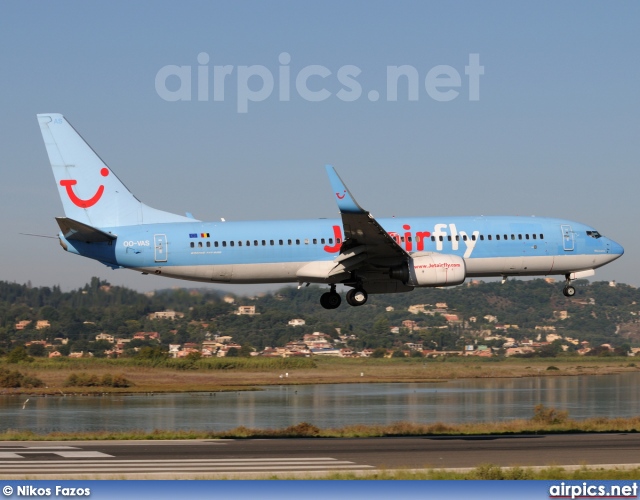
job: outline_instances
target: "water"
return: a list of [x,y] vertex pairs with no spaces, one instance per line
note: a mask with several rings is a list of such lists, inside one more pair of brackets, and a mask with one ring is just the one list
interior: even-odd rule
[[152,430],[228,430],[242,425],[253,428],[280,428],[306,421],[321,428],[358,424],[386,424],[401,421],[420,423],[451,423],[501,421],[532,417],[534,406],[540,403],[561,410],[568,410],[571,417],[577,419],[599,416],[606,417],[632,417],[640,414],[639,372],[602,376],[459,380],[441,383],[349,384],[298,386],[271,386],[259,391],[220,393],[200,393],[149,395],[77,396],[30,397],[23,410],[25,396],[0,396],[0,429],[32,430],[39,433],[50,432]]

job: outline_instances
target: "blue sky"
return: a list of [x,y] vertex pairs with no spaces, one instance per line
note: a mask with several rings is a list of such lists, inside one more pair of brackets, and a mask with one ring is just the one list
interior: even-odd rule
[[[1,140],[0,144],[1,280],[76,288],[95,276],[142,290],[189,284],[115,270],[63,252],[55,240],[19,236],[20,232],[56,235],[55,217],[63,214],[35,117],[38,112],[62,112],[123,181],[145,204],[179,213],[192,212],[197,218],[230,220],[333,217],[337,214],[323,166],[333,163],[360,203],[376,215],[533,215],[565,218],[590,224],[625,247],[625,257],[597,271],[596,278],[640,285],[640,233],[637,229],[640,144],[640,68],[638,64],[640,4],[636,2],[321,2],[39,2],[0,2]],[[192,67],[191,101],[166,101],[157,91],[156,76],[168,65]],[[249,102],[247,113],[238,113],[239,99],[246,95],[239,78],[241,67],[261,66],[274,77],[274,90],[262,102]],[[214,102],[212,85],[207,99],[198,100],[198,54],[210,56],[205,68],[211,84],[215,66],[231,66],[223,100]],[[425,86],[430,70],[442,65],[461,75],[457,98],[447,101],[434,99]],[[401,80],[397,102],[387,100],[387,67],[405,65],[415,68],[419,83],[418,99],[410,101]],[[309,90],[327,89],[329,98],[312,103],[297,92],[296,77],[311,65],[327,67],[331,75],[309,77]],[[338,98],[340,69],[346,66],[357,67],[361,96],[350,102]],[[479,77],[479,100],[469,99],[470,79],[464,72],[472,54],[477,54],[485,73]],[[281,65],[290,71],[290,99],[284,102],[279,96]],[[171,92],[180,88],[175,75],[164,82]],[[254,76],[248,87],[256,92],[263,80]],[[282,52],[291,56],[288,65],[278,62]],[[369,99],[371,89],[380,93],[377,102]],[[239,294],[251,288],[234,287]]]

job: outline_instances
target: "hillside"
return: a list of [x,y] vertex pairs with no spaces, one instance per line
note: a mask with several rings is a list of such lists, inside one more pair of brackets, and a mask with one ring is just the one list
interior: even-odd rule
[[[99,333],[130,339],[138,332],[157,332],[161,345],[203,342],[216,336],[231,336],[234,343],[251,345],[260,350],[270,346],[281,346],[314,332],[323,332],[337,339],[339,334],[352,337],[347,344],[354,349],[383,347],[398,348],[407,342],[423,344],[425,349],[460,350],[467,344],[503,345],[505,340],[485,341],[497,335],[513,339],[516,343],[527,339],[545,341],[547,335],[573,339],[570,350],[580,347],[578,341],[586,341],[593,347],[606,343],[625,350],[640,345],[640,325],[638,321],[640,290],[628,285],[581,281],[575,282],[577,295],[570,299],[563,296],[561,282],[549,283],[542,279],[527,281],[509,280],[505,284],[476,282],[449,289],[422,289],[406,294],[373,295],[365,306],[357,308],[344,305],[336,310],[324,310],[318,303],[323,288],[311,287],[298,290],[292,287],[255,297],[228,294],[209,289],[173,289],[143,294],[93,278],[90,283],[78,290],[63,292],[57,287],[33,287],[0,281],[0,353],[37,339],[60,345],[62,339],[69,339],[62,351],[103,352],[106,340],[94,340]],[[150,319],[152,312],[177,311],[176,319]],[[237,314],[239,306],[255,306],[255,314]],[[140,338],[129,347],[148,346],[151,340]],[[292,319],[305,320],[302,326],[288,326]]]

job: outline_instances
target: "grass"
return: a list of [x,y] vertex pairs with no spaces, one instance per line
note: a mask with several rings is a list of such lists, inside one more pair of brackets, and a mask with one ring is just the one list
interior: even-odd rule
[[[602,480],[636,481],[640,474],[640,467],[621,467],[607,468],[586,466],[572,467],[547,466],[541,467],[502,467],[492,464],[483,464],[474,468],[464,469],[432,469],[410,470],[403,469],[347,472],[324,472],[278,473],[214,473],[210,474],[177,472],[169,475],[163,475],[163,479],[222,480],[229,479],[308,480],[469,480],[559,480],[563,481]],[[105,473],[75,475],[73,480],[112,479],[123,480],[130,479],[158,479],[158,475],[141,473],[130,477],[122,473],[112,474]],[[39,476],[1,474],[3,479],[21,479],[38,480]]]
[[491,464],[484,464],[469,470],[445,470],[439,469],[411,470],[395,470],[368,472],[342,472],[326,474],[319,477],[313,477],[306,475],[270,475],[270,479],[279,480],[308,479],[343,480],[564,480],[637,480],[640,474],[640,467],[626,468],[614,468],[610,469],[582,466],[578,468],[550,467],[501,467]]
[[[29,389],[0,389],[0,394],[20,394],[100,393],[199,392],[251,389],[266,385],[294,385],[340,383],[434,382],[465,378],[499,378],[614,374],[622,372],[637,372],[639,368],[629,363],[628,358],[582,358],[569,357],[546,359],[504,359],[500,360],[463,358],[434,359],[300,358],[268,358],[202,359],[194,362],[181,360],[166,360],[158,366],[152,360],[120,359],[38,359],[31,363],[1,364],[12,370],[20,370],[43,380],[46,387]],[[73,372],[82,372],[99,377],[120,374],[134,384],[128,388],[95,387],[65,388],[64,383]]]

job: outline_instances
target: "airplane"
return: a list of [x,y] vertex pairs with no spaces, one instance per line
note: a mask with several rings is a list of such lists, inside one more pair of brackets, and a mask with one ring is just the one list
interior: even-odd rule
[[320,305],[326,309],[338,308],[342,299],[336,288],[339,283],[350,288],[345,297],[350,306],[366,304],[369,294],[408,292],[418,287],[443,287],[460,285],[468,278],[489,277],[536,276],[561,275],[565,278],[564,295],[571,298],[576,292],[571,281],[594,275],[596,269],[617,259],[624,254],[623,247],[590,226],[563,219],[515,216],[425,217],[376,218],[360,206],[332,166],[325,166],[341,219],[207,222],[151,208],[134,196],[60,113],[37,114],[41,131],[66,217],[57,217],[60,244],[66,251],[96,260],[112,268],[126,268],[148,274],[194,281],[231,284],[298,283],[299,287],[312,283],[329,285],[329,290],[320,297]]

